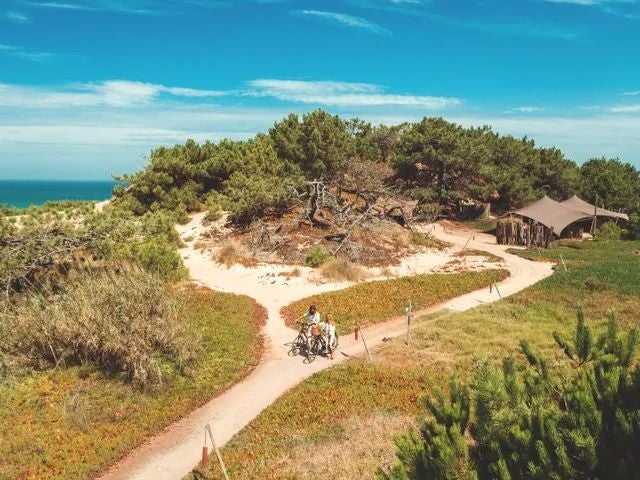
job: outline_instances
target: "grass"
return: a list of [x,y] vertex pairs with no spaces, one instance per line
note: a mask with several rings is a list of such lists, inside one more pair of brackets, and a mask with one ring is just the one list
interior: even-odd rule
[[343,281],[356,282],[361,280],[366,277],[366,271],[357,265],[343,258],[328,261],[320,267],[320,273],[324,278],[335,281]]
[[454,222],[465,228],[470,228],[478,232],[491,234],[495,233],[496,226],[497,222],[497,218],[484,218],[486,219],[481,219],[462,221]]
[[[505,300],[463,312],[440,311],[415,320],[410,349],[399,339],[393,339],[374,355],[374,363],[369,364],[353,361],[315,375],[292,390],[267,409],[224,448],[223,454],[228,467],[239,478],[285,478],[318,479],[343,478],[374,479],[377,466],[388,465],[394,454],[393,438],[425,410],[418,399],[427,386],[445,387],[452,372],[465,379],[477,357],[501,360],[508,353],[517,354],[519,340],[525,338],[551,360],[562,355],[550,335],[555,329],[567,335],[574,330],[577,306],[584,307],[588,323],[598,329],[604,325],[604,317],[609,309],[614,309],[623,326],[640,323],[640,257],[637,253],[640,242],[602,242],[567,243],[559,242],[546,251],[515,251],[523,256],[555,260],[561,252],[569,270],[557,269],[554,275]],[[337,455],[340,472],[338,476],[309,464],[315,449]],[[204,473],[210,478],[220,478],[215,469]],[[599,279],[607,288],[594,287],[593,279]]]
[[[393,461],[393,440],[389,433],[400,432],[406,428],[417,411],[419,395],[426,382],[418,371],[392,367],[369,365],[354,362],[315,375],[291,390],[251,423],[225,447],[223,455],[231,478],[243,479],[324,478],[363,478],[362,470],[375,469],[381,457],[389,462]],[[370,438],[358,447],[352,441],[356,432],[366,433],[369,438],[375,429],[375,446]],[[220,478],[215,459],[211,458],[209,472],[199,472],[207,477]],[[369,460],[359,464],[357,452],[362,452]]]
[[152,393],[142,391],[131,384],[104,374],[89,365],[53,369],[0,383],[0,478],[80,479],[89,477],[139,444],[149,435],[176,420],[225,390],[249,373],[259,360],[263,348],[259,328],[266,318],[266,312],[247,297],[221,293],[194,287],[188,287],[173,292],[184,307],[182,314],[187,331],[199,339],[196,362],[188,376],[176,375],[163,381],[164,388]]
[[255,263],[246,252],[244,248],[238,243],[234,241],[226,241],[214,255],[214,260],[221,264],[225,265],[228,269],[235,264],[239,264],[245,266],[250,266]]
[[432,274],[363,283],[343,290],[315,295],[295,302],[282,309],[282,313],[288,325],[294,326],[295,319],[305,312],[310,304],[315,304],[323,314],[332,313],[335,317],[339,333],[344,334],[353,330],[358,322],[362,327],[383,321],[402,314],[409,300],[411,300],[416,310],[436,305],[464,293],[488,286],[491,282],[503,280],[509,273],[505,270],[488,270],[479,272],[467,272],[452,274]]
[[428,248],[438,249],[440,250],[445,248],[449,245],[443,241],[438,239],[432,235],[428,233],[420,232],[416,231],[412,231],[410,237],[412,244],[423,247]]
[[484,257],[488,262],[493,263],[500,263],[504,261],[503,257],[481,250],[468,249],[459,251],[454,255],[457,257],[462,257],[471,256]]

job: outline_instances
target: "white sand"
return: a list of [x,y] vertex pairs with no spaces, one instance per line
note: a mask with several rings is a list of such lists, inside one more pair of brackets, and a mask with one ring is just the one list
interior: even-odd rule
[[[181,479],[199,462],[204,437],[203,428],[209,423],[219,444],[223,445],[282,394],[314,373],[339,363],[350,357],[364,355],[362,343],[354,341],[352,336],[341,338],[339,352],[333,362],[320,358],[310,365],[303,363],[301,357],[288,357],[286,344],[294,338],[296,333],[285,326],[279,314],[280,308],[295,300],[317,293],[345,287],[347,283],[318,283],[309,269],[303,269],[304,275],[288,279],[277,273],[292,270],[292,266],[272,265],[261,265],[255,268],[235,267],[228,269],[213,262],[209,255],[194,251],[193,246],[203,229],[200,214],[188,225],[178,227],[182,237],[195,237],[181,253],[194,280],[213,289],[249,295],[266,307],[269,315],[264,331],[266,339],[266,351],[260,364],[246,379],[153,437],[104,474],[102,479]],[[496,245],[493,236],[478,234],[469,240],[473,233],[449,230],[439,224],[422,227],[438,238],[453,244],[454,248],[446,252],[421,254],[404,260],[398,270],[399,274],[414,274],[428,272],[451,261],[453,251],[461,249],[466,243],[468,248],[483,250],[503,257],[511,276],[498,286],[503,297],[524,289],[552,273],[551,265],[533,262],[505,253],[506,247]],[[419,315],[445,309],[461,311],[500,299],[496,290],[482,289],[458,297],[441,305],[415,313]],[[363,331],[372,350],[386,338],[403,334],[406,320],[401,316]]]

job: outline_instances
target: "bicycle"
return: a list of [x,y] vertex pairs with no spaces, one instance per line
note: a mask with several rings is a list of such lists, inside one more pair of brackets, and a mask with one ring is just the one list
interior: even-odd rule
[[328,339],[318,330],[316,330],[316,334],[312,334],[312,338],[310,343],[309,350],[307,353],[306,358],[307,363],[313,362],[318,355],[325,355],[330,348],[332,352],[335,352],[337,349],[339,341],[337,331],[331,345],[328,344]]
[[306,332],[308,325],[304,322],[299,321],[295,322],[300,326],[300,330],[297,336],[291,344],[291,347],[289,351],[289,356],[295,356],[299,354],[306,354],[309,346],[309,339]]

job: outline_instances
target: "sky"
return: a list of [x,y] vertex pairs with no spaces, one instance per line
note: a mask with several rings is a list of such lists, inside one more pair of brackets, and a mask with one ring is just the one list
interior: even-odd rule
[[243,139],[265,130],[290,112],[302,114],[319,107],[346,117],[357,117],[376,123],[393,124],[437,115],[464,125],[490,125],[499,133],[533,138],[538,145],[558,147],[579,164],[592,157],[616,157],[640,167],[640,0],[90,0],[0,0],[0,179],[102,179],[143,168],[151,148],[184,142],[188,138],[217,141],[223,138]]

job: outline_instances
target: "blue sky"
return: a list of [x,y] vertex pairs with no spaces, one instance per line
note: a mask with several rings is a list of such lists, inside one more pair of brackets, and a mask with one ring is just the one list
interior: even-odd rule
[[640,0],[209,0],[0,0],[0,178],[60,178],[97,179],[141,168],[151,147],[195,139],[245,138],[266,128],[291,111],[301,113],[319,107],[347,116],[356,116],[378,123],[394,123],[438,115],[465,125],[490,125],[500,133],[532,137],[542,146],[557,146],[578,163],[594,156],[617,156],[640,167]]

